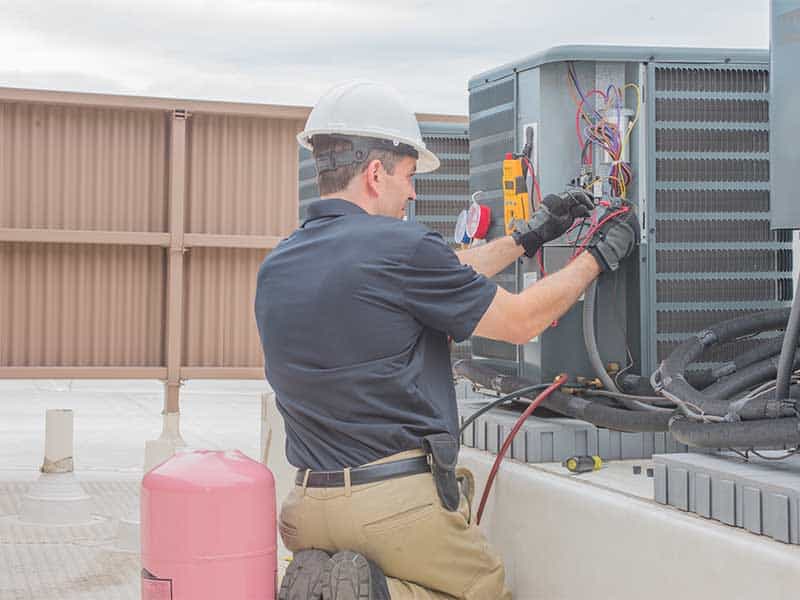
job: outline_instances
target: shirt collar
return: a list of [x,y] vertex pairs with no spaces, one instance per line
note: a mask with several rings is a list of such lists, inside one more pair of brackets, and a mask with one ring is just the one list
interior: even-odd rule
[[330,217],[360,214],[367,214],[365,210],[353,203],[342,199],[334,198],[320,199],[309,205],[307,212],[307,220],[325,217]]

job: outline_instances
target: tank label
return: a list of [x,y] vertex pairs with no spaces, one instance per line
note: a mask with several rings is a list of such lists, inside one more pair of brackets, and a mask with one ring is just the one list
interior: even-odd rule
[[142,569],[142,582],[141,580],[142,589],[141,600],[172,600],[172,583],[171,579],[161,579],[156,577],[146,569]]

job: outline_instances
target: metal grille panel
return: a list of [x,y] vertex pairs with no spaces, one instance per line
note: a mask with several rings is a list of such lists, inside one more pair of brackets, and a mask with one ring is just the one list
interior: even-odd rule
[[752,272],[775,271],[792,272],[792,255],[791,250],[732,250],[660,250],[656,252],[656,269],[659,274],[676,273],[692,273],[715,272],[719,273],[734,272]]
[[792,278],[780,279],[729,279],[666,281],[657,281],[657,300],[662,303],[687,302],[746,302],[769,301],[777,299],[784,300],[787,294],[786,289],[791,290]]
[[656,164],[656,176],[659,181],[668,182],[764,182],[769,181],[769,160],[707,159],[657,159]]
[[[652,68],[650,96],[655,98],[655,112],[650,126],[654,139],[654,176],[655,242],[653,251],[655,284],[649,342],[654,345],[652,369],[680,343],[674,335],[693,333],[715,322],[769,308],[786,305],[792,295],[791,236],[783,231],[771,231],[768,218],[769,204],[769,76],[766,66],[697,65],[660,65]],[[702,362],[717,362],[731,359],[736,354],[764,342],[761,338],[726,344],[704,355]]]
[[699,310],[695,311],[662,311],[657,316],[657,328],[663,334],[671,334],[682,333],[689,334],[696,333],[716,323],[726,320],[741,317],[758,312],[754,310]]
[[768,100],[718,99],[705,99],[699,98],[657,98],[655,104],[657,121],[692,122],[768,123]]
[[731,153],[767,153],[769,149],[769,134],[768,130],[737,131],[714,129],[670,129],[662,131],[656,142],[656,150],[666,152],[708,152]]
[[769,212],[769,191],[762,190],[659,190],[656,199],[656,208],[659,213],[681,212],[688,213],[716,212],[720,213],[741,212]]
[[770,220],[753,220],[749,219],[733,220],[668,220],[658,219],[657,223],[658,239],[661,243],[688,242],[765,242],[777,240],[778,235],[770,229]]
[[[469,100],[470,124],[470,164],[469,190],[473,193],[477,191],[484,192],[481,202],[491,208],[493,215],[503,215],[502,176],[502,160],[506,153],[514,150],[515,107],[516,95],[515,90],[516,78],[511,77],[470,90]],[[517,349],[514,345],[475,336],[472,341],[473,354],[478,357],[507,362],[510,371],[516,372]],[[515,293],[517,286],[515,264],[493,278],[501,287]],[[494,218],[487,238],[491,239],[504,234],[503,219]]]
[[655,90],[662,91],[732,92],[767,93],[769,89],[769,72],[765,69],[741,68],[694,67],[670,67],[656,67],[656,73]]

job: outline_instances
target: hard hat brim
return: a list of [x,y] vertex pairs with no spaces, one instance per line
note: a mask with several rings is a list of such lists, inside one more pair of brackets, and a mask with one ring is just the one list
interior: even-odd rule
[[[320,129],[306,130],[297,135],[297,140],[300,146],[309,150],[314,150],[310,142],[314,135],[330,135],[353,136],[367,137],[381,139],[389,139],[384,133],[374,132],[366,130]],[[418,155],[416,173],[425,173],[434,171],[440,167],[440,159],[432,152],[415,140],[399,136],[391,138],[392,141],[409,145],[417,151]]]

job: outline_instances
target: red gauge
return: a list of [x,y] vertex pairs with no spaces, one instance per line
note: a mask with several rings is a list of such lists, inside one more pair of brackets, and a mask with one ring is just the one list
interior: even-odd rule
[[487,206],[473,203],[468,210],[466,232],[469,237],[477,239],[484,239],[488,232],[491,219],[491,209]]

